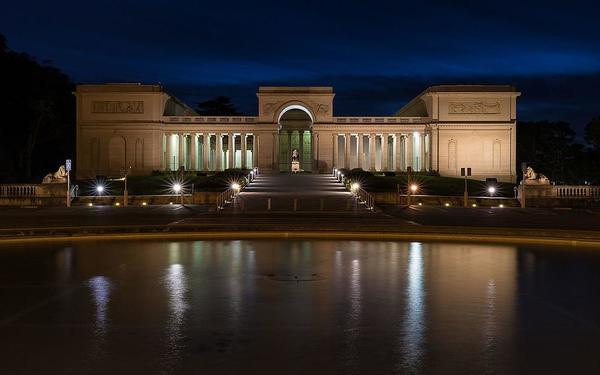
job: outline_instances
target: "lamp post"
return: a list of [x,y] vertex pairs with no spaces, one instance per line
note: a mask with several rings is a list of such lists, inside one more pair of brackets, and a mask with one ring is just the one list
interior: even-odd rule
[[123,204],[124,208],[128,206],[128,190],[127,186],[128,174],[129,174],[131,170],[131,166],[128,168],[126,168],[121,170],[121,174],[123,175],[124,185]]
[[464,176],[464,201],[463,203],[464,207],[468,207],[468,190],[467,177],[472,175],[471,174],[471,168],[461,168],[461,176]]
[[173,190],[175,193],[180,195],[180,200],[181,206],[184,206],[183,188],[180,183],[175,183],[173,186]]
[[407,206],[410,206],[411,204],[411,193],[410,195],[411,177],[412,168],[411,166],[407,166]]

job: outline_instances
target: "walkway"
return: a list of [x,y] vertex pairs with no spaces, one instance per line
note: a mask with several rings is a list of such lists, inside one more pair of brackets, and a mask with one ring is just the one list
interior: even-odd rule
[[295,174],[283,173],[281,174],[259,176],[238,195],[234,205],[228,206],[227,211],[246,212],[265,212],[269,211],[286,212],[354,212],[359,213],[368,212],[343,185],[330,175],[318,174]]

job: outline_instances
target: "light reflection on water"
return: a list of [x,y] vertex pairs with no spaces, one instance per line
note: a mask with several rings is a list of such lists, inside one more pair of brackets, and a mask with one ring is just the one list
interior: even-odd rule
[[424,302],[424,277],[422,248],[421,243],[415,242],[411,242],[409,246],[406,295],[407,299],[405,313],[402,341],[403,355],[402,368],[410,373],[416,373],[420,366],[423,354],[424,320],[426,306]]
[[[39,352],[52,359],[58,372],[85,372],[62,354],[80,350],[99,373],[115,373],[126,362],[131,371],[174,373],[306,372],[377,373],[482,373],[547,372],[598,373],[598,367],[593,352],[600,329],[600,306],[595,298],[600,290],[600,257],[597,252],[580,254],[492,245],[364,241],[228,241],[116,243],[108,247],[85,242],[45,252],[36,247],[26,252],[28,264],[41,266],[24,273],[22,258],[0,252],[0,270],[3,316],[21,316],[0,327],[0,358],[7,373],[44,373],[43,361],[22,359]],[[319,275],[299,282],[276,281],[267,275]],[[23,305],[24,296],[35,302],[35,293],[41,293],[38,310]],[[66,284],[79,289],[83,282],[85,293],[64,293],[59,289]],[[54,332],[73,332],[58,339]],[[36,284],[35,292],[22,286]]]
[[180,264],[172,264],[168,268],[164,277],[164,285],[167,290],[169,313],[166,323],[165,340],[165,347],[162,364],[164,366],[163,371],[169,374],[172,370],[181,359],[183,355],[185,347],[182,341],[184,335],[183,330],[183,326],[188,305],[186,299],[186,294],[188,290],[186,277],[184,267]]

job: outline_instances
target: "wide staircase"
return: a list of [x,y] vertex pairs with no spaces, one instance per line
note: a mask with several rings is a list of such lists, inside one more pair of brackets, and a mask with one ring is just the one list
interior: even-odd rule
[[296,212],[300,213],[317,212],[352,212],[356,213],[369,211],[359,200],[331,175],[317,174],[295,174],[283,173],[279,174],[258,176],[237,195],[233,202],[225,207],[225,211],[246,212]]

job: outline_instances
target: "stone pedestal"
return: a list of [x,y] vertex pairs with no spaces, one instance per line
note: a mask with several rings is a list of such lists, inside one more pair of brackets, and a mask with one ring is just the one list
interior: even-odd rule
[[294,173],[300,172],[300,163],[297,161],[293,161],[291,165],[291,171]]

